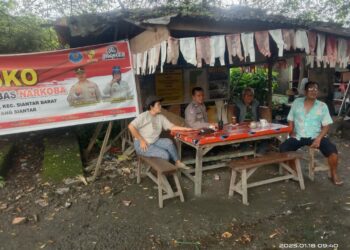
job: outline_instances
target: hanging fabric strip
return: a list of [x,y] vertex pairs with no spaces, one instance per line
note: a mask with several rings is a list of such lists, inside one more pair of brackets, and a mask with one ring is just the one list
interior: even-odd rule
[[158,44],[148,50],[147,52],[148,54],[148,65],[147,63],[148,74],[153,74],[155,72],[158,65],[160,53],[160,44]]
[[243,44],[244,56],[246,62],[246,59],[249,55],[250,61],[251,62],[255,62],[255,56],[254,39],[254,33],[242,33],[241,36],[242,46]]
[[153,47],[149,49],[148,52],[148,65],[147,63],[148,74],[151,74],[153,70],[153,63],[155,56],[155,47]]
[[191,38],[180,38],[180,50],[186,62],[191,64],[193,65],[197,65],[196,53],[196,49],[195,38],[193,37],[189,37]]
[[242,54],[241,41],[240,34],[229,34],[231,35],[226,35],[226,42],[228,51],[229,59],[229,63],[232,64],[233,62],[232,58],[236,56],[238,57],[241,62],[244,58]]
[[309,43],[309,41],[305,30],[297,30],[295,36],[295,44],[296,48],[298,48],[302,50],[305,50],[306,54],[310,54]]
[[315,55],[316,46],[317,36],[316,32],[310,31],[308,31],[307,37],[308,35],[308,40],[310,55]]
[[312,31],[308,31],[307,35],[308,39],[309,49],[310,53],[311,54],[306,56],[306,65],[310,65],[311,68],[315,67],[314,66],[315,58],[316,60],[315,53],[316,47],[317,35],[316,33]]
[[197,67],[202,67],[202,59],[204,60],[206,64],[209,64],[211,59],[210,38],[211,37],[197,37],[196,40],[196,47],[197,63]]
[[269,43],[269,35],[268,31],[258,31],[260,32],[255,32],[255,40],[258,48],[262,55],[263,54],[265,56],[270,57],[271,55]]
[[165,41],[164,40],[161,44],[161,55],[160,68],[160,72],[163,73],[163,67],[166,60],[166,56],[167,42]]
[[325,42],[325,36],[322,34],[317,34],[317,41],[316,56],[317,66],[320,67],[321,67],[321,62],[324,62],[324,58]]
[[306,65],[310,65],[310,68],[313,68],[314,66],[315,58],[317,58],[313,55],[307,55],[306,58]]
[[348,49],[347,45],[348,45],[346,40],[344,39],[338,39],[338,47],[337,56],[338,54],[337,62],[338,62],[340,67],[342,68],[346,68],[348,64],[349,58],[347,55],[347,51]]
[[210,66],[214,66],[216,57],[217,58],[219,58],[221,66],[225,65],[225,61],[224,58],[226,46],[225,41],[225,37],[224,35],[220,35],[218,36],[211,36],[210,41],[211,58],[210,62]]
[[278,56],[281,57],[283,56],[284,43],[282,35],[282,33],[281,29],[277,29],[275,30],[269,30],[269,33],[273,39],[276,43],[278,48]]
[[179,54],[179,40],[175,38],[169,37],[168,41],[167,56],[167,63],[173,63],[171,64],[176,65],[178,60]]
[[153,74],[155,72],[159,62],[160,50],[160,44],[158,44],[153,47],[153,52],[152,56],[151,65],[150,73]]
[[295,33],[294,29],[282,29],[282,35],[284,43],[284,49],[290,51],[288,50],[295,49],[295,45],[294,43],[295,37]]
[[143,54],[142,61],[141,74],[144,75],[146,74],[147,65],[147,61],[148,51],[145,51]]
[[133,52],[132,56],[132,60],[133,64],[132,62],[133,66],[132,64],[134,73],[135,75],[137,71],[137,54],[134,54]]
[[136,70],[136,74],[139,75],[141,74],[141,70],[143,63],[143,53],[137,53],[136,58],[137,63]]
[[332,69],[333,68],[334,68],[336,64],[337,58],[337,41],[335,37],[331,36],[327,36],[326,43],[326,61]]

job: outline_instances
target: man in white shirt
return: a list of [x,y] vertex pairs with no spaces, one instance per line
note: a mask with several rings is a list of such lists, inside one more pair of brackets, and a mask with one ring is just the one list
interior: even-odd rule
[[176,166],[180,168],[188,169],[188,167],[180,161],[176,148],[172,140],[165,138],[158,138],[163,130],[178,130],[182,131],[193,130],[189,128],[177,126],[170,122],[166,117],[161,114],[161,102],[163,98],[155,96],[150,96],[146,99],[146,103],[147,110],[139,115],[130,123],[128,127],[130,131],[134,138],[134,144],[135,150],[137,154],[149,157],[158,157],[166,160],[170,160],[174,161]]

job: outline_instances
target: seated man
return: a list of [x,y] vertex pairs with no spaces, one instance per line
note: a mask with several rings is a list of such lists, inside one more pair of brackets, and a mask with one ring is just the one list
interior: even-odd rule
[[333,123],[332,119],[330,116],[328,108],[326,104],[318,100],[317,101],[318,89],[318,83],[314,82],[307,82],[304,87],[305,93],[305,97],[297,98],[293,103],[287,118],[291,127],[293,128],[290,138],[280,145],[280,152],[295,151],[305,145],[315,148],[319,148],[323,155],[328,158],[328,162],[330,169],[332,182],[336,185],[340,185],[343,183],[339,178],[337,174],[338,157],[337,148],[329,139],[325,137],[329,129],[329,125]]
[[[254,89],[249,87],[246,87],[242,92],[242,99],[237,101],[236,104],[236,114],[237,120],[239,123],[244,122],[259,121],[260,117],[259,108],[259,103],[254,97]],[[259,142],[258,142],[257,146],[256,151],[258,154],[262,154],[266,153],[269,149],[269,140],[263,140]],[[245,149],[249,144],[245,143],[241,144],[241,149]]]
[[237,122],[242,123],[240,122],[257,121],[259,120],[259,102],[255,99],[254,98],[254,89],[248,87],[243,90],[242,95],[242,99],[237,101],[236,104],[236,112]]
[[180,161],[176,148],[174,144],[171,139],[165,138],[159,138],[160,135],[163,129],[166,130],[191,130],[193,129],[182,127],[176,126],[173,124],[161,114],[161,102],[163,98],[155,96],[150,96],[146,99],[146,103],[147,110],[139,115],[130,123],[128,127],[130,131],[134,138],[134,145],[136,153],[143,156],[150,157],[158,157],[166,160],[170,160],[174,161],[176,166],[181,168],[188,169],[188,167]]
[[205,105],[204,104],[204,92],[202,88],[200,87],[194,87],[192,90],[192,102],[186,107],[185,112],[185,117],[186,125],[190,127],[195,129],[206,128],[214,128],[216,124],[212,124],[208,122],[208,117]]

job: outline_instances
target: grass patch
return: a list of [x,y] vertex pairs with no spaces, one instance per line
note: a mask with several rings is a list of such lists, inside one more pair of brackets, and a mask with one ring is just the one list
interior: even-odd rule
[[43,179],[47,181],[59,182],[66,178],[75,176],[83,174],[83,169],[80,152],[79,145],[77,139],[75,135],[71,133],[63,133],[61,134],[53,135],[44,139],[44,144],[45,148],[43,164]]

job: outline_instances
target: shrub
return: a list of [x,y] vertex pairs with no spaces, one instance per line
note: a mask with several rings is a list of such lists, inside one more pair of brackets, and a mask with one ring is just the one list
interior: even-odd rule
[[[247,87],[252,87],[255,91],[255,97],[261,104],[265,104],[267,100],[268,90],[268,73],[267,69],[255,67],[255,72],[245,72],[240,68],[230,68],[230,102],[234,102],[236,100],[240,98],[243,89]],[[273,91],[278,87],[277,78],[278,74],[275,70],[272,73],[272,89]]]

